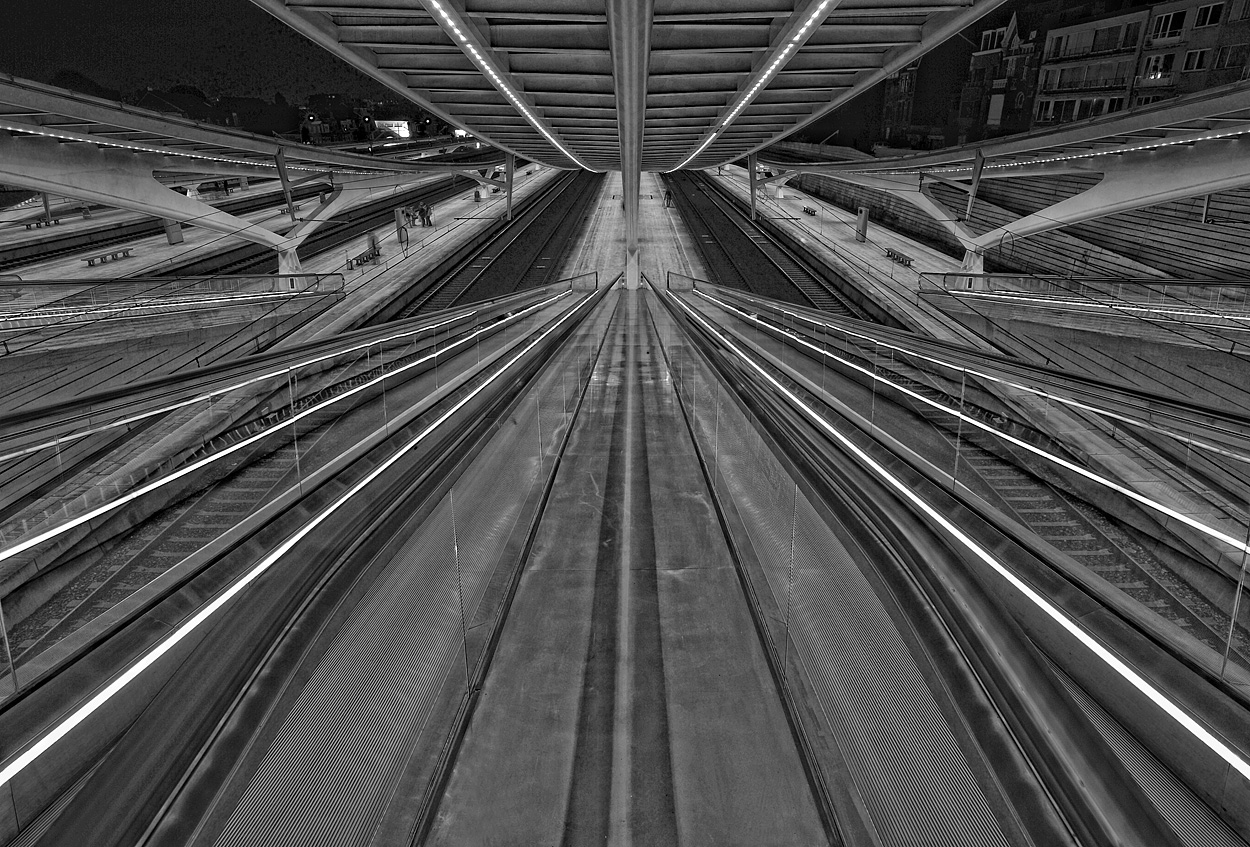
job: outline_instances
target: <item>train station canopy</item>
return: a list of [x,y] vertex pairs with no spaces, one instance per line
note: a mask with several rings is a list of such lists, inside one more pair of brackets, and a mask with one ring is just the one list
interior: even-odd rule
[[1004,1],[990,0],[544,0],[252,0],[257,4],[348,63],[442,118],[503,149],[552,166],[629,173],[715,166],[758,150],[811,123],[918,58]]

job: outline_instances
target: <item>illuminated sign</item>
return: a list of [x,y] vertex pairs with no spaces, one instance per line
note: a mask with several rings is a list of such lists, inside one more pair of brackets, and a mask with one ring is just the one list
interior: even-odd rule
[[408,121],[398,120],[375,120],[374,124],[377,129],[387,131],[399,138],[407,138],[411,137]]

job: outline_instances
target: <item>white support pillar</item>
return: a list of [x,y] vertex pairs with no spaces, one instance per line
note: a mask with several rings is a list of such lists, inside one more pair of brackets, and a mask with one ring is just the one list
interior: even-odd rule
[[162,218],[162,223],[167,239],[168,244],[173,245],[184,243],[185,239],[181,224],[177,221],[166,218]]
[[296,222],[296,215],[293,203],[291,188],[291,183],[287,171],[285,159],[285,153],[283,149],[279,148],[275,157],[278,172],[282,186],[289,216],[292,222]]
[[1007,239],[1019,239],[1090,220],[1135,209],[1250,185],[1250,142],[1244,136],[1137,152],[1128,152],[1116,157],[1106,156],[1084,161],[1086,173],[1103,173],[1103,179],[1085,191],[975,238],[974,243],[985,250],[995,247]]
[[77,199],[87,203],[123,209],[154,217],[179,221],[276,249],[288,246],[286,237],[183,195],[158,183],[152,176],[153,171],[173,171],[186,166],[175,157],[136,153],[86,144],[62,144],[52,139],[26,136],[16,137],[0,131],[0,182]]
[[968,200],[964,216],[965,222],[971,221],[976,197],[978,191],[985,162],[985,158],[983,153],[979,148],[975,152],[975,161],[972,179],[968,192]]
[[756,202],[758,175],[757,174],[757,161],[756,154],[752,153],[747,156],[748,164],[750,203],[750,221],[756,221]]
[[42,202],[44,210],[44,218],[50,224],[52,220],[52,216],[50,208],[50,201],[48,193],[46,192],[41,192]]
[[505,155],[506,211],[506,220],[511,221],[513,217],[513,191],[515,168],[515,155],[508,151]]
[[626,289],[637,289],[642,284],[639,251],[639,204],[642,149],[654,0],[607,0],[607,18],[615,82],[621,159],[622,190],[624,205],[626,254],[625,283]]

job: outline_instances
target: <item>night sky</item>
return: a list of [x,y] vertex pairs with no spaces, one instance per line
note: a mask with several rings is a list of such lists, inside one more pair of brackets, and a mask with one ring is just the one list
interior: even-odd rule
[[[385,89],[316,46],[246,0],[61,0],[10,0],[14,7],[6,9],[7,37],[0,39],[0,71],[49,83],[62,70],[76,71],[103,86],[127,94],[149,86],[162,90],[179,83],[194,85],[211,95],[257,96],[270,101],[278,91],[295,103],[318,91],[379,98]],[[918,111],[950,85],[966,65],[969,47],[958,37],[925,57],[921,69]],[[807,130],[813,141],[842,126],[836,143],[848,143],[865,133],[864,116],[873,109],[871,95],[862,97]],[[973,37],[982,28],[1003,23],[1017,0],[1013,0],[970,29]]]
[[76,71],[105,87],[127,93],[149,87],[163,89],[179,83],[197,86],[210,95],[225,94],[260,97],[271,101],[277,91],[294,101],[320,91],[377,97],[384,89],[245,0],[63,0],[10,0],[4,11],[6,33],[0,40],[0,71],[49,83],[60,70]]

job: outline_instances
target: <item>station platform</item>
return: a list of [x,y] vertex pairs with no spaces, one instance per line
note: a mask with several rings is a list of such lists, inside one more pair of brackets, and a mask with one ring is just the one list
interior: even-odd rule
[[[676,208],[663,206],[664,187],[658,174],[645,173],[641,175],[639,213],[640,268],[642,275],[654,285],[662,287],[669,271],[704,279],[710,278],[698,251]],[[601,280],[611,280],[625,270],[626,254],[620,173],[611,173],[605,181],[591,217],[579,242],[572,252],[560,276],[568,277],[598,270]]]
[[[962,269],[960,261],[906,236],[870,223],[866,242],[858,242],[855,237],[855,215],[835,205],[787,186],[783,187],[781,199],[776,198],[776,187],[771,184],[757,201],[757,214],[764,217],[799,241],[808,251],[845,277],[860,285],[882,303],[895,305],[893,311],[907,315],[914,328],[940,339],[981,345],[979,338],[920,297],[922,273],[954,273]],[[717,171],[705,172],[746,204],[750,197],[747,172],[741,167],[729,165]],[[891,248],[913,258],[911,266],[907,268],[886,255]],[[803,212],[804,207],[816,208],[817,216],[811,216]]]

